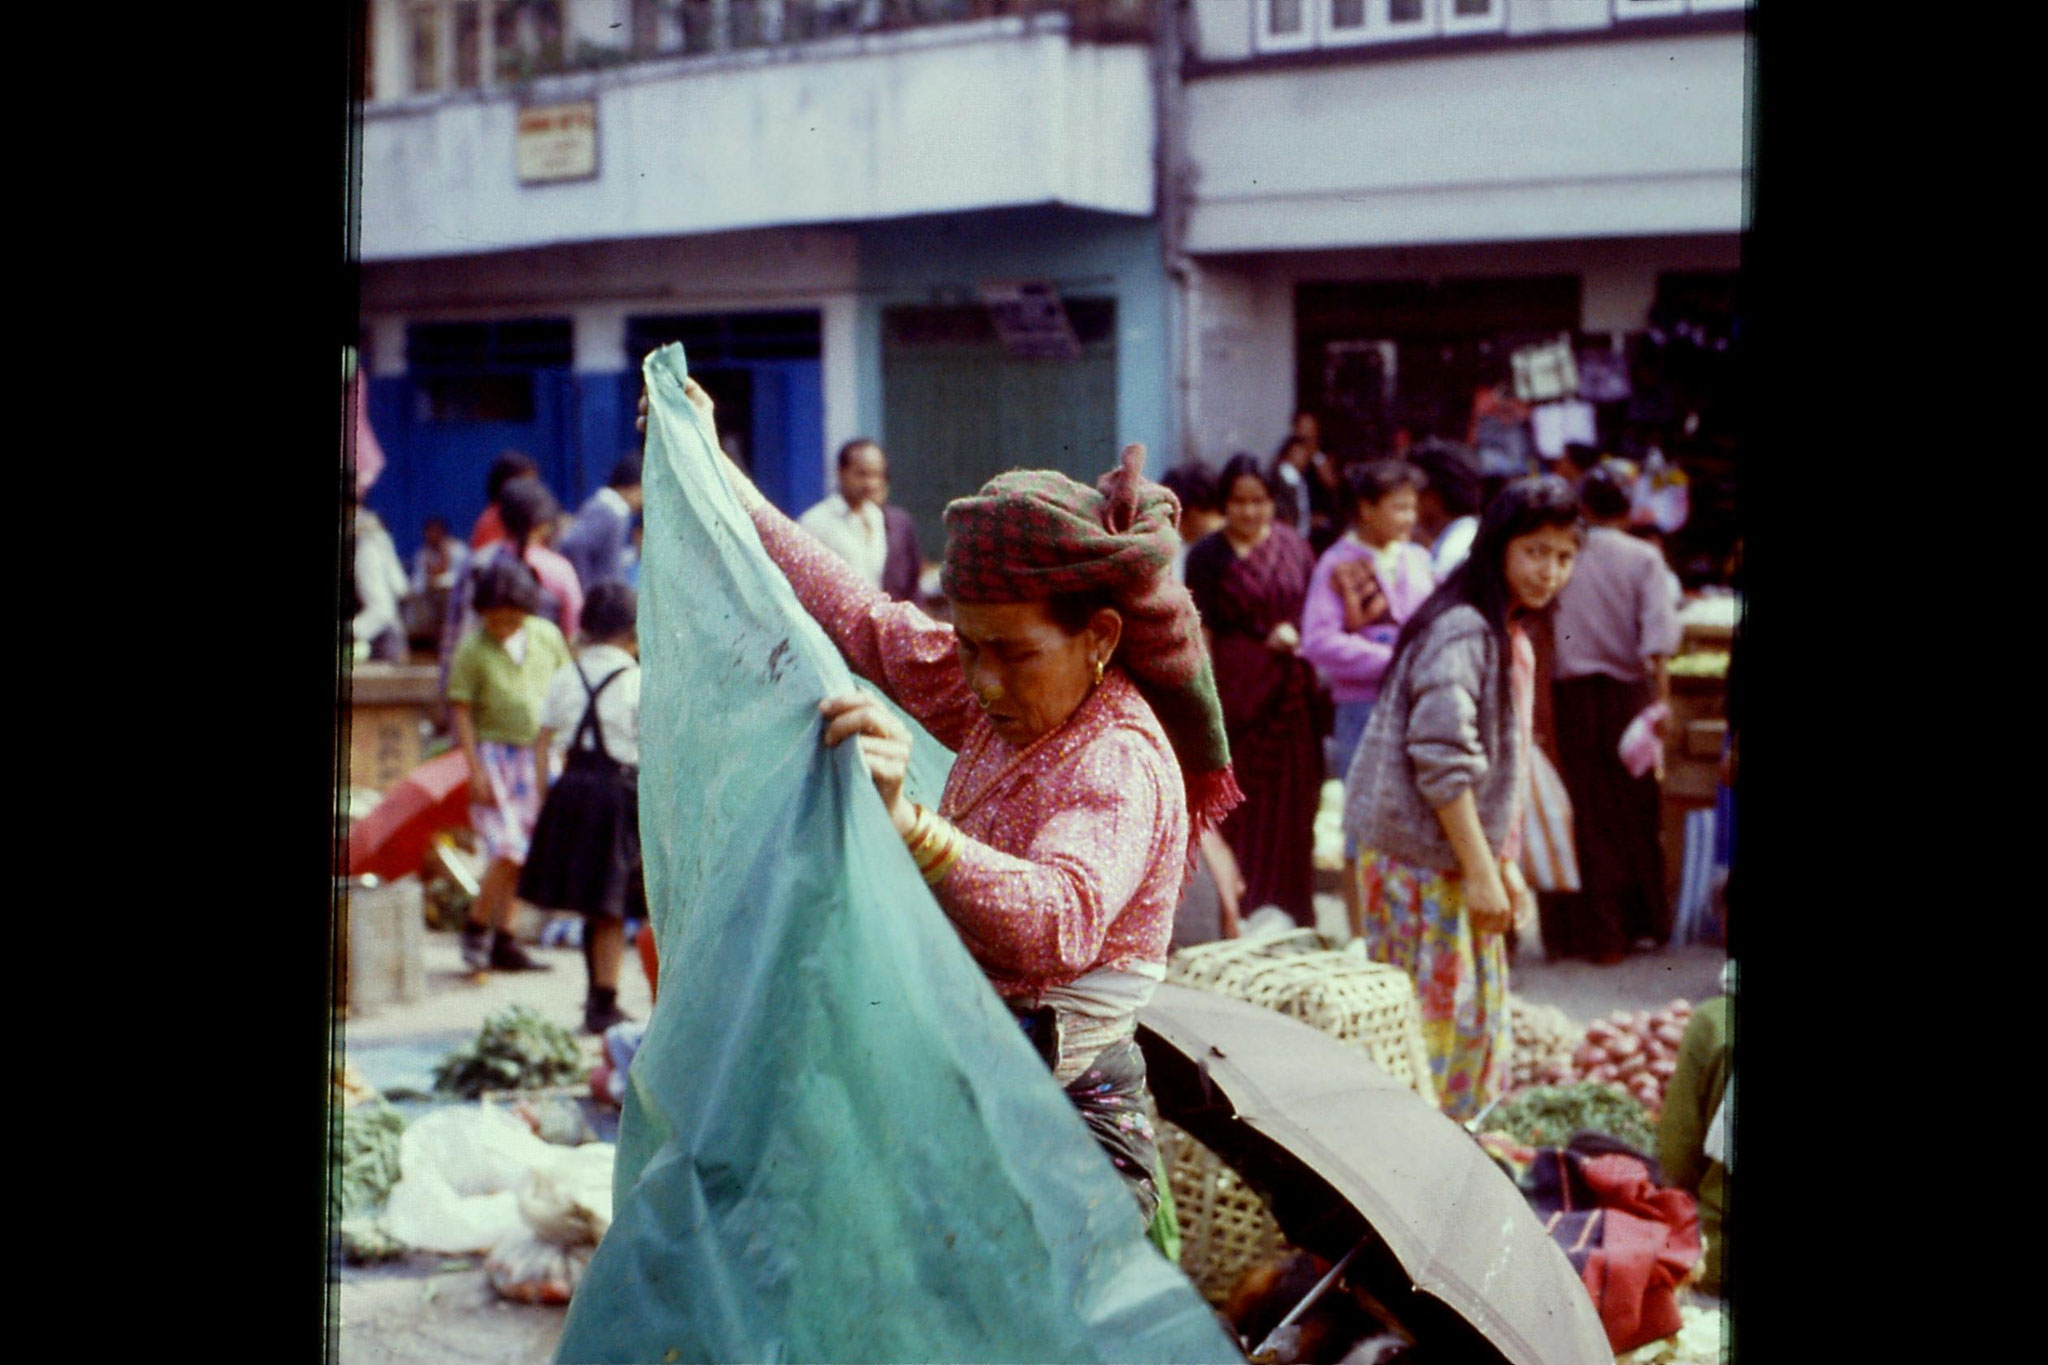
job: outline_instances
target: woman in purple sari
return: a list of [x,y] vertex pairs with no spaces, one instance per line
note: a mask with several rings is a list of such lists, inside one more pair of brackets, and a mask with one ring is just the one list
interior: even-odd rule
[[1299,621],[1316,560],[1306,541],[1288,525],[1275,519],[1275,491],[1253,457],[1239,454],[1225,465],[1217,485],[1226,522],[1189,549],[1185,575],[1207,633],[1233,761],[1245,800],[1219,828],[1238,860],[1247,886],[1240,902],[1250,910],[1275,904],[1303,927],[1314,927],[1313,827],[1323,774],[1320,740],[1322,706],[1315,669],[1299,655]]

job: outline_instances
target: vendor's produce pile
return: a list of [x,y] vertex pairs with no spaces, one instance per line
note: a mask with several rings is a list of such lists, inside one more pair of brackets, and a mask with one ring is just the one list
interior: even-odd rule
[[[594,1136],[574,1101],[530,1094],[503,1108],[496,1100],[439,1105],[411,1122],[348,1067],[336,1067],[330,1197],[335,1249],[351,1265],[393,1259],[417,1252],[446,1255],[486,1253],[485,1278],[501,1297],[525,1303],[567,1304],[610,1220],[614,1148]],[[435,1089],[474,1098],[492,1091],[531,1090],[577,1081],[586,1067],[577,1037],[529,1008],[516,1006],[487,1021],[475,1039],[450,1054],[436,1070]]]
[[1692,1009],[1688,1002],[1677,999],[1658,1012],[1618,1010],[1589,1026],[1584,1040],[1572,1058],[1584,1080],[1617,1083],[1649,1110],[1653,1119],[1661,1112],[1664,1096],[1676,1068],[1676,1056]]
[[1616,1011],[1579,1032],[1556,1007],[1535,1005],[1510,996],[1514,1052],[1510,1073],[1510,1094],[1532,1086],[1559,1086],[1581,1081],[1610,1083],[1641,1104],[1654,1119],[1660,1114],[1664,1096],[1676,1067],[1677,1052],[1693,1007],[1681,998],[1656,1011]]
[[1533,1085],[1566,1083],[1577,1078],[1572,1055],[1584,1037],[1582,1033],[1558,1007],[1530,1003],[1509,995],[1513,1046],[1509,1087],[1511,1091]]
[[401,1176],[399,1150],[406,1119],[373,1091],[370,1099],[353,1103],[341,1114],[331,1197],[341,1253],[349,1263],[359,1264],[392,1259],[406,1253],[405,1245],[389,1235],[376,1216]]
[[590,1069],[576,1036],[528,1006],[516,1005],[487,1021],[476,1039],[451,1053],[435,1070],[434,1089],[473,1099],[489,1091],[544,1088],[580,1082]]
[[1484,1132],[1504,1134],[1525,1145],[1536,1148],[1565,1146],[1578,1132],[1589,1131],[1605,1134],[1647,1154],[1656,1151],[1654,1120],[1643,1105],[1605,1082],[1583,1081],[1562,1085],[1533,1086],[1511,1095],[1484,1113],[1479,1123]]
[[402,1114],[380,1098],[352,1107],[342,1115],[336,1198],[341,1216],[347,1218],[373,1209],[382,1204],[399,1177],[399,1142],[406,1123]]

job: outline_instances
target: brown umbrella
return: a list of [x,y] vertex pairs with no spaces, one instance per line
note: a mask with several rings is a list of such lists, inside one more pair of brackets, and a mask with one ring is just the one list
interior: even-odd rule
[[1278,1012],[1216,994],[1166,983],[1139,1017],[1139,1038],[1160,1112],[1213,1150],[1268,1196],[1274,1216],[1292,1243],[1335,1262],[1362,1244],[1350,1276],[1391,1308],[1417,1338],[1462,1358],[1525,1365],[1608,1365],[1614,1358],[1595,1306],[1560,1248],[1554,1244],[1516,1187],[1467,1133],[1352,1047]]

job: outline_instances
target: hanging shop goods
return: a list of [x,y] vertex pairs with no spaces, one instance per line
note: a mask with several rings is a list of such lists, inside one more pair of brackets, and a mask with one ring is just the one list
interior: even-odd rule
[[1527,403],[1547,402],[1570,397],[1577,392],[1578,382],[1576,364],[1569,334],[1563,334],[1553,340],[1518,349],[1510,356],[1516,398]]
[[[946,919],[889,821],[854,745],[821,746],[818,700],[856,685],[845,664],[767,557],[684,399],[685,356],[675,344],[649,355],[641,615],[643,852],[662,985],[630,1068],[621,1120],[613,1222],[568,1310],[559,1360],[1237,1361],[1237,1350],[1187,1280],[1150,1244],[1130,1193]],[[916,730],[906,796],[934,803],[950,756]]]

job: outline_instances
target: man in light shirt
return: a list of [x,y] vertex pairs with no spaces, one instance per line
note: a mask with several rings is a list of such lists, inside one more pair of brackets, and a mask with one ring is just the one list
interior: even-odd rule
[[901,600],[915,600],[921,566],[913,521],[907,512],[886,505],[889,484],[887,458],[880,446],[870,439],[858,438],[843,445],[837,456],[838,491],[806,511],[798,520],[800,525],[850,564],[870,584]]
[[586,593],[602,581],[624,581],[631,523],[642,506],[643,453],[633,450],[617,463],[607,483],[584,503],[571,526],[554,547],[575,568],[579,583]]

